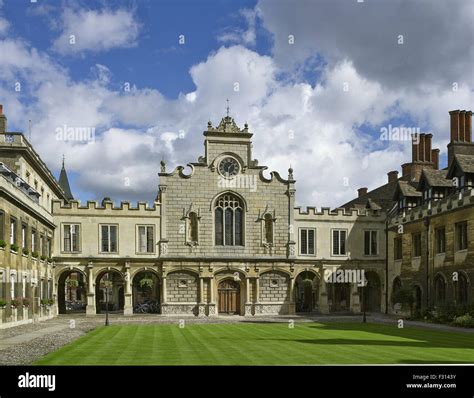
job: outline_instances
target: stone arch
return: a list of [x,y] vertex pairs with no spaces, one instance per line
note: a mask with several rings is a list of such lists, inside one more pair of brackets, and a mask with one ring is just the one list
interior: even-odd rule
[[319,295],[321,279],[319,273],[312,269],[299,271],[295,278],[295,308],[296,312],[313,312],[319,310]]
[[382,297],[381,279],[379,275],[376,271],[366,271],[365,274],[365,278],[367,282],[366,287],[359,287],[359,294],[361,298],[361,309],[370,312],[381,312],[381,301]]
[[439,272],[435,275],[434,280],[434,298],[433,296],[435,306],[438,307],[438,306],[442,306],[446,303],[447,285],[447,280],[445,276],[442,272]]
[[422,303],[423,291],[421,286],[417,284],[415,284],[413,285],[414,295],[414,310],[415,314],[417,314],[421,313]]
[[[161,313],[161,279],[159,273],[154,269],[146,267],[142,267],[134,272],[131,277],[132,297],[132,305],[134,313]],[[140,283],[146,279],[147,283]]]
[[62,268],[56,276],[57,284],[57,301],[59,314],[74,313],[81,313],[86,311],[87,301],[87,292],[88,288],[87,283],[87,276],[85,272],[79,268],[75,267]]
[[458,273],[458,279],[455,283],[456,293],[456,304],[465,305],[469,303],[470,294],[469,294],[471,285],[469,275],[465,271],[461,270]]
[[393,280],[392,282],[392,286],[391,299],[392,306],[396,304],[395,300],[395,296],[396,294],[403,286],[400,276],[396,276]]
[[[124,289],[125,281],[124,274],[115,267],[105,267],[96,271],[95,276],[95,287],[96,311],[98,314],[104,312],[107,305],[109,312],[123,313],[125,301]],[[109,286],[105,285],[108,283]]]

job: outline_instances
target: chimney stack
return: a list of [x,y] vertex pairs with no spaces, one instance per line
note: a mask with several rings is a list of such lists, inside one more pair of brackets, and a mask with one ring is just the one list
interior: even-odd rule
[[465,116],[465,141],[470,143],[471,141],[472,143],[472,111],[466,111]]
[[451,142],[455,142],[460,140],[459,137],[459,110],[449,111],[450,117],[450,122]]
[[440,150],[438,149],[432,149],[431,152],[431,156],[432,162],[434,165],[434,169],[438,170],[439,168],[439,156]]
[[3,133],[5,133],[7,130],[7,119],[5,115],[3,113],[3,106],[4,105],[0,104],[0,134]]
[[358,191],[358,196],[359,198],[367,194],[368,190],[368,188],[366,187],[362,187],[364,188],[359,188]]
[[426,134],[424,138],[424,154],[425,152],[424,158],[425,162],[432,162],[432,156],[431,158],[432,152],[432,134]]
[[415,162],[419,160],[419,152],[418,148],[420,143],[420,135],[418,134],[413,134],[412,137],[412,162]]
[[401,166],[402,168],[402,177],[405,177],[411,174],[412,163],[406,163]]
[[391,171],[387,173],[388,177],[388,183],[390,183],[398,181],[398,171]]
[[448,147],[448,168],[452,164],[455,154],[473,154],[472,143],[472,111],[462,110],[454,110],[449,112],[451,118],[450,123],[451,138]]

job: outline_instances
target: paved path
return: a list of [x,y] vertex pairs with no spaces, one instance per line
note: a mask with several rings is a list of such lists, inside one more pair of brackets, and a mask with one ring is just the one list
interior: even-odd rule
[[61,324],[53,326],[43,328],[38,330],[25,333],[21,334],[15,336],[0,340],[0,351],[7,348],[29,342],[34,339],[53,333],[60,331],[68,326],[61,323]]

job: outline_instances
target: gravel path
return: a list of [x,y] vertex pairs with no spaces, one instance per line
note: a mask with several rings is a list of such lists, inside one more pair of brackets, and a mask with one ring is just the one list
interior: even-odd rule
[[[100,315],[89,317],[82,315],[62,315],[53,319],[40,323],[23,325],[7,329],[0,330],[0,341],[5,343],[0,344],[0,365],[29,365],[49,353],[79,338],[99,326],[104,325],[104,316]],[[220,316],[219,318],[174,316],[170,317],[164,317],[153,315],[125,316],[120,315],[110,315],[110,324],[178,324],[182,318],[187,324],[215,324],[245,322],[252,323],[256,322],[263,323],[286,323],[292,320],[296,322],[361,322],[361,316],[345,316],[323,315],[258,317],[250,318],[235,316]],[[474,333],[474,329],[453,328],[449,326],[410,321],[404,321],[405,325],[411,327],[420,327],[428,329],[470,333]],[[396,325],[398,318],[381,314],[367,317],[368,322],[372,322]],[[74,328],[69,327],[72,319],[75,323]],[[12,346],[7,343],[22,341]]]

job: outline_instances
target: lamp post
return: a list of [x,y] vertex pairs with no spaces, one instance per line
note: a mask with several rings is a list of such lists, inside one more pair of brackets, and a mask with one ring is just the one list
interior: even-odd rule
[[366,317],[366,290],[368,283],[369,282],[365,279],[365,275],[364,277],[362,291],[362,297],[363,315],[363,323],[365,323],[367,322]]

